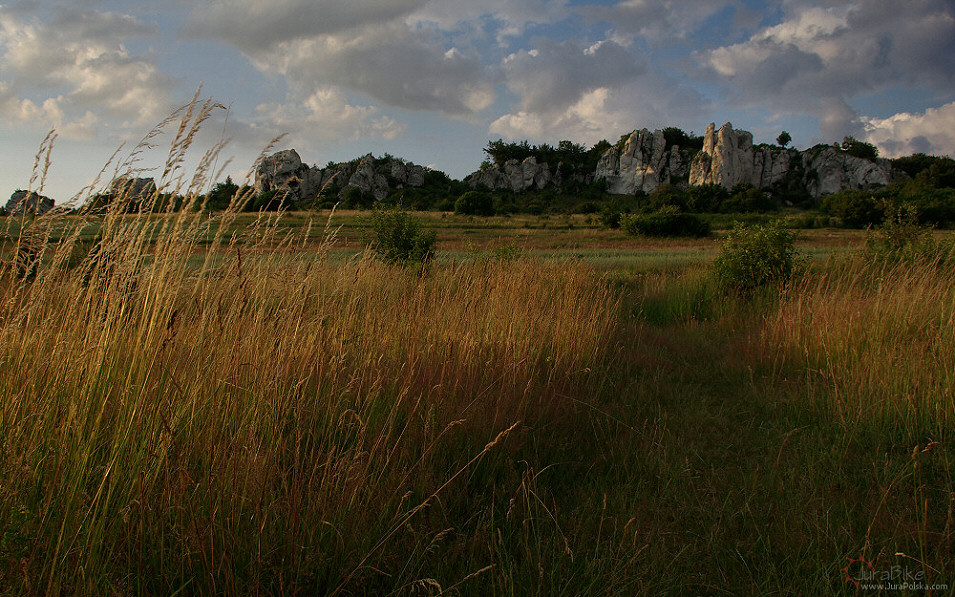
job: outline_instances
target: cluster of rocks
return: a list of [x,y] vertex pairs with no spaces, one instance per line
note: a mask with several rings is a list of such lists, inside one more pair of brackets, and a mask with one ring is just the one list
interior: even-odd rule
[[370,153],[356,162],[330,165],[326,168],[310,167],[303,163],[298,153],[292,148],[274,154],[263,159],[255,171],[255,193],[262,193],[274,190],[287,192],[291,200],[296,201],[313,198],[324,192],[336,189],[341,195],[350,188],[359,188],[365,196],[372,196],[377,200],[384,200],[392,189],[424,187],[427,169],[395,158],[375,159]]
[[[114,179],[106,189],[105,195],[112,198],[117,198],[121,197],[133,203],[154,197],[157,191],[157,186],[153,178],[138,178],[125,176]],[[6,214],[11,216],[34,215],[43,215],[53,210],[55,206],[55,201],[48,197],[24,190],[17,190],[11,196],[4,209]]]
[[663,131],[659,130],[653,132],[643,129],[631,133],[624,143],[608,150],[600,157],[595,174],[595,179],[606,181],[608,193],[631,195],[639,191],[650,192],[661,184],[666,183],[678,185],[685,180],[689,172],[689,151],[682,149],[677,145],[667,148]]
[[[815,198],[843,190],[869,189],[888,184],[892,179],[892,162],[883,159],[872,161],[850,155],[833,146],[820,146],[804,151],[773,146],[754,146],[751,132],[733,129],[729,122],[717,130],[713,123],[707,127],[701,152],[676,145],[668,146],[663,131],[635,130],[623,142],[603,153],[589,180],[606,180],[608,193],[630,195],[639,192],[650,192],[665,182],[681,188],[706,184],[718,184],[728,189],[739,183],[749,183],[763,191],[770,191],[782,184],[790,186],[799,185]],[[469,176],[466,180],[472,188],[521,191],[542,189],[550,185],[560,187],[566,182],[545,163],[541,164],[531,157],[521,162],[513,160],[500,167],[491,166]]]
[[844,190],[868,189],[889,184],[893,177],[891,161],[885,159],[869,160],[851,155],[832,146],[818,146],[805,151],[775,147],[754,147],[751,132],[734,130],[728,122],[717,131],[714,124],[710,124],[705,132],[703,148],[691,162],[688,185],[717,184],[730,188],[738,183],[749,183],[762,190],[771,190],[775,186],[788,180],[800,184],[815,198]]
[[489,166],[468,176],[465,181],[472,188],[485,188],[493,190],[507,190],[517,192],[532,190],[542,190],[549,186],[561,187],[570,182],[587,184],[591,183],[594,177],[592,173],[564,175],[565,169],[563,163],[558,163],[554,169],[547,162],[539,163],[536,157],[532,156],[520,161],[515,159],[509,160],[501,167]]
[[157,191],[157,186],[153,178],[140,178],[124,176],[114,179],[111,183],[107,192],[111,197],[118,198],[123,198],[132,201],[138,201],[149,198],[155,195]]
[[[559,190],[572,183],[590,184],[595,181],[605,181],[609,193],[625,195],[652,191],[666,182],[682,189],[705,184],[717,184],[729,189],[739,183],[749,183],[763,191],[773,191],[782,187],[804,189],[814,198],[843,190],[869,189],[889,184],[893,175],[891,161],[882,159],[873,161],[853,156],[834,146],[819,146],[803,151],[775,146],[754,146],[751,132],[735,130],[729,122],[717,129],[713,123],[706,128],[702,149],[668,145],[663,131],[636,130],[601,156],[593,172],[581,172],[563,165],[540,162],[534,156],[521,160],[511,160],[500,166],[488,165],[464,179],[471,188],[520,192],[555,188]],[[319,168],[305,165],[296,150],[290,149],[265,157],[256,170],[255,191],[259,193],[275,190],[287,192],[293,201],[311,198],[330,190],[343,194],[350,188],[359,188],[364,195],[383,201],[393,189],[423,187],[427,169],[394,158],[376,159],[370,154],[356,161]]]
[[11,196],[5,207],[5,211],[9,216],[38,215],[42,215],[52,210],[55,206],[54,200],[34,192],[22,190],[17,190]]

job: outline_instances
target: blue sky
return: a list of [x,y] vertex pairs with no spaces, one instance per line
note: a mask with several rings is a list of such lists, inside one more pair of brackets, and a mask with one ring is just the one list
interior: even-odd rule
[[[52,126],[58,134],[44,193],[63,203],[91,181],[122,142],[125,151],[202,86],[202,94],[228,106],[207,123],[200,150],[224,136],[232,140],[224,153],[233,158],[223,171],[240,181],[261,150],[276,136],[286,134],[277,149],[292,147],[311,165],[388,152],[461,178],[479,167],[487,140],[500,138],[555,143],[565,138],[588,145],[642,128],[673,126],[701,133],[709,122],[750,130],[758,142],[772,142],[781,130],[789,131],[797,148],[853,136],[875,143],[887,157],[917,152],[955,155],[955,7],[951,0],[776,0],[485,0],[212,0],[201,4],[179,0],[6,0],[0,10],[0,196],[28,186],[38,145]],[[154,159],[163,157],[161,138]]]

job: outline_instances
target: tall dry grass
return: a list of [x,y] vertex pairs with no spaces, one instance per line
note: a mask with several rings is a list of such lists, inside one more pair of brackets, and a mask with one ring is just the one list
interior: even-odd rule
[[770,315],[762,335],[769,346],[778,349],[782,364],[803,370],[811,390],[848,426],[873,423],[880,427],[923,431],[951,429],[955,419],[955,269],[935,261],[890,263],[857,258],[831,265],[818,274],[809,276],[786,291],[779,308]]
[[[568,423],[579,402],[600,391],[600,371],[612,349],[605,341],[614,326],[615,304],[611,294],[585,266],[482,262],[414,273],[365,257],[337,265],[325,258],[325,245],[302,252],[310,233],[279,234],[276,218],[263,217],[238,234],[227,233],[246,197],[237,197],[228,211],[213,218],[196,212],[220,147],[205,155],[191,178],[180,171],[187,148],[216,105],[195,101],[164,125],[176,128],[158,192],[148,199],[118,198],[102,212],[24,218],[8,239],[0,289],[0,492],[0,538],[6,562],[0,565],[0,585],[26,594],[227,593],[335,593],[416,587],[421,564],[442,540],[441,512],[468,512],[468,493],[446,494],[457,482],[481,483],[473,470],[486,454],[518,445],[530,427]],[[150,216],[162,192],[184,192],[184,210]],[[90,227],[99,231],[94,242],[82,240]],[[136,152],[154,143],[153,132]]]

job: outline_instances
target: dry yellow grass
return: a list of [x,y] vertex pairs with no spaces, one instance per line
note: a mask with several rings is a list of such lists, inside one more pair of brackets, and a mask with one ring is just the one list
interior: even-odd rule
[[[246,235],[207,252],[204,266],[189,267],[195,239],[207,221],[195,214],[146,219],[116,213],[107,216],[99,243],[80,264],[69,266],[70,242],[39,246],[45,264],[31,280],[18,279],[8,269],[0,329],[4,375],[0,381],[0,427],[6,431],[0,480],[7,498],[3,507],[23,512],[25,579],[46,591],[103,591],[103,569],[145,569],[147,576],[175,579],[162,561],[185,552],[183,579],[201,573],[253,583],[247,573],[266,578],[276,569],[303,571],[287,564],[298,543],[315,547],[308,561],[322,561],[329,589],[352,580],[364,561],[393,541],[408,542],[400,517],[461,472],[438,449],[450,442],[473,444],[472,456],[500,432],[575,408],[594,390],[595,370],[605,360],[614,326],[615,302],[609,291],[586,266],[486,261],[416,273],[364,257],[347,262],[289,257],[286,250],[308,236],[276,238],[274,224],[261,219]],[[216,560],[225,553],[256,559],[242,565]],[[265,540],[271,553],[259,553]]]
[[802,368],[813,381],[819,382],[824,401],[847,423],[874,421],[900,427],[920,423],[939,429],[951,428],[955,420],[955,273],[950,266],[928,263],[886,265],[857,259],[835,264],[821,273],[807,277],[787,291],[780,306],[769,318],[763,332],[764,341],[770,346],[778,348],[783,359],[791,366]]

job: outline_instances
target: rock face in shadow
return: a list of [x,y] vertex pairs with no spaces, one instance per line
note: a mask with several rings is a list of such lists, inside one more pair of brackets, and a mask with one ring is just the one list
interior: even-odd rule
[[464,180],[473,188],[486,188],[490,190],[505,190],[517,192],[532,190],[542,190],[550,185],[561,186],[562,180],[560,173],[560,165],[552,172],[549,163],[538,163],[537,158],[532,156],[520,161],[515,159],[509,160],[501,167],[492,166],[471,174]]
[[605,152],[598,163],[594,178],[606,180],[608,192],[615,194],[633,194],[640,191],[649,193],[663,183],[684,187],[688,170],[688,154],[677,145],[667,148],[663,131],[659,130],[651,132],[645,128],[632,133],[621,146],[614,147]]
[[152,197],[157,191],[157,186],[153,178],[142,178],[120,177],[112,181],[107,192],[114,198],[123,198],[132,202],[136,202]]
[[54,208],[55,204],[54,200],[36,193],[22,190],[18,190],[13,193],[10,198],[5,207],[6,213],[11,216],[34,215],[42,215],[50,211]]
[[315,198],[324,190],[336,190],[341,194],[353,187],[360,189],[364,195],[371,196],[380,201],[385,199],[391,191],[403,188],[421,188],[425,183],[426,168],[391,157],[376,159],[370,154],[350,163],[330,164],[325,168],[310,167],[303,163],[298,153],[293,149],[288,149],[264,158],[257,168],[255,178],[255,192],[260,193],[274,190],[287,192],[292,201]]

